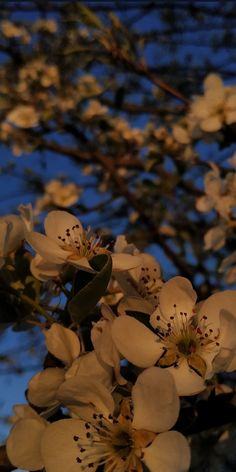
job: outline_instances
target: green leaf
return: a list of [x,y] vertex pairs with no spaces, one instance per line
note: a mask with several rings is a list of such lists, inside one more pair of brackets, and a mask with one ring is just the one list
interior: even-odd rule
[[[111,276],[112,270],[112,261],[111,256],[105,254],[101,254],[96,256],[91,260],[89,262],[91,266],[97,273],[93,277],[87,284],[82,283],[82,288],[78,290],[75,296],[69,301],[68,306],[68,310],[73,321],[80,323],[86,319],[97,304],[98,302],[105,293]],[[77,285],[76,283],[75,285],[79,286],[79,280]]]
[[103,27],[103,25],[101,21],[94,12],[92,12],[89,8],[84,5],[80,3],[76,6],[78,6],[78,9],[81,16],[82,21],[88,26],[100,29],[104,28]]

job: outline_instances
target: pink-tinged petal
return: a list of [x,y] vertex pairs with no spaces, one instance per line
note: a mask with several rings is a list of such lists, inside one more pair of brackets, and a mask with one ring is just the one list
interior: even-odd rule
[[37,255],[31,260],[30,267],[31,272],[33,276],[37,279],[42,281],[46,281],[57,278],[61,272],[62,266],[61,264],[57,264],[44,260],[39,254],[35,254]]
[[206,388],[203,378],[199,375],[192,369],[190,369],[187,363],[186,359],[183,359],[177,367],[168,367],[168,372],[173,376],[175,383],[178,395],[183,396],[194,395],[202,391]]
[[76,226],[78,231],[82,232],[83,228],[81,222],[73,215],[65,211],[51,211],[46,218],[44,223],[46,235],[54,240],[59,241],[58,236],[64,237],[67,229],[72,230],[72,228]]
[[[44,462],[45,470],[48,472],[82,472],[84,468],[79,461],[82,456],[78,444],[79,440],[83,446],[89,444],[89,440],[86,436],[86,429],[82,420],[74,419],[65,419],[52,423],[46,430],[41,443],[41,451]],[[90,467],[88,470],[95,471],[97,467]],[[94,452],[91,446],[88,451]]]
[[125,315],[127,311],[135,311],[145,313],[149,316],[153,311],[153,305],[146,300],[139,296],[140,297],[131,296],[127,296],[122,298],[118,306],[118,311],[119,315]]
[[206,325],[212,330],[212,334],[219,337],[215,340],[220,343],[221,348],[236,349],[236,338],[235,334],[236,330],[236,290],[227,290],[222,292],[218,292],[212,295],[206,300],[202,303],[199,311],[197,316],[199,321],[204,317],[206,317]]
[[48,237],[39,233],[35,232],[30,232],[27,236],[27,241],[33,248],[37,253],[39,253],[42,258],[50,262],[58,264],[62,264],[66,262],[69,255],[70,257],[71,252],[61,249],[55,241]]
[[132,390],[132,397],[134,409],[133,426],[137,430],[142,429],[154,432],[161,432],[170,429],[176,422],[178,417],[180,405],[179,399],[177,395],[175,384],[172,377],[167,370],[156,367],[151,367],[146,369],[139,375],[135,384]]
[[46,345],[49,352],[59,359],[66,363],[70,364],[79,356],[80,352],[80,342],[78,337],[72,330],[68,329],[57,323],[54,323],[48,330],[44,330],[44,334],[46,339]]
[[180,317],[184,316],[184,319],[193,317],[193,311],[197,299],[197,295],[190,281],[184,277],[176,276],[171,279],[164,284],[160,291],[159,299],[160,305],[160,310],[164,319],[169,320],[173,316],[180,316]]
[[36,406],[44,407],[48,406],[53,406],[58,403],[56,397],[58,389],[64,380],[64,376],[65,374],[64,369],[56,368],[48,368],[43,371],[36,374],[29,382],[28,387],[27,398],[30,403]]
[[158,342],[157,336],[143,324],[130,316],[122,315],[117,317],[112,326],[112,338],[119,352],[129,361],[135,365],[142,368],[153,366],[163,353],[162,344]]
[[183,435],[178,432],[174,431],[169,431],[158,435],[154,440],[151,445],[143,450],[144,454],[143,462],[146,464],[150,472],[186,472],[189,470],[191,457],[190,454],[190,449],[188,443],[186,439]]
[[39,419],[35,419],[31,418],[19,420],[13,427],[7,440],[6,447],[7,454],[10,461],[16,468],[33,471],[38,470],[43,468],[44,464],[40,448],[41,439],[45,430],[47,427],[47,422],[39,417]]
[[57,397],[59,401],[66,405],[74,405],[82,403],[88,405],[92,405],[99,411],[107,416],[111,413],[113,413],[114,407],[114,401],[110,392],[103,384],[95,379],[91,378],[87,375],[82,375],[80,376],[74,377],[67,380],[61,385],[58,391]]
[[135,256],[128,254],[122,253],[118,253],[120,254],[112,254],[112,257],[113,271],[123,271],[132,269],[140,265],[142,261],[142,260],[139,255]]

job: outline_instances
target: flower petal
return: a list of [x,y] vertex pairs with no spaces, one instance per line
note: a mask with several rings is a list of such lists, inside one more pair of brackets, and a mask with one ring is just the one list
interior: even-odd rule
[[[43,436],[41,444],[41,451],[44,462],[44,467],[47,472],[63,471],[64,472],[82,472],[83,469],[77,459],[80,455],[80,450],[78,446],[77,438],[81,441],[83,445],[88,443],[90,441],[86,437],[84,423],[83,421],[76,419],[66,419],[64,420],[60,420],[51,424],[46,430]],[[97,467],[90,467],[89,470],[94,471]],[[93,453],[92,448],[91,451]]]
[[29,382],[27,396],[29,402],[34,405],[43,407],[46,406],[52,406],[58,403],[56,397],[58,388],[64,380],[64,369],[56,368],[48,368],[43,371],[36,374],[32,378]]
[[46,281],[52,279],[54,279],[58,277],[61,271],[62,266],[61,264],[57,264],[44,260],[39,254],[35,254],[37,255],[31,260],[30,267],[30,269],[34,277],[42,281]]
[[44,330],[44,334],[46,339],[46,345],[49,352],[59,359],[66,363],[70,364],[79,356],[80,352],[80,342],[78,337],[72,330],[68,329],[57,323],[54,323],[48,330]]
[[184,277],[176,276],[171,279],[164,284],[160,291],[159,299],[160,303],[160,310],[163,317],[168,321],[173,315],[174,317],[178,316],[182,317],[183,315],[188,318],[191,318],[193,315],[193,310],[197,299],[197,295],[190,281]]
[[139,376],[132,390],[132,397],[134,408],[133,427],[136,429],[142,429],[154,432],[161,432],[170,429],[175,423],[178,417],[180,405],[173,379],[167,370],[156,367],[151,367],[144,370]]
[[146,464],[150,472],[188,472],[190,465],[190,449],[187,441],[185,437],[179,433],[175,431],[170,431],[158,435],[154,440],[151,445],[143,450],[144,454],[143,462]]
[[83,228],[81,222],[73,215],[68,212],[64,211],[59,211],[55,210],[50,212],[45,219],[44,225],[45,227],[45,232],[47,236],[54,240],[59,241],[57,236],[64,236],[67,229],[72,229],[72,227],[78,225],[76,228],[82,232]]
[[113,413],[114,407],[114,401],[110,392],[103,384],[95,379],[91,378],[87,375],[82,375],[80,376],[72,377],[64,382],[59,389],[57,397],[60,401],[66,405],[74,405],[83,403],[87,405],[92,404],[96,409],[102,413],[107,416],[111,413]]
[[190,369],[187,363],[186,359],[183,359],[178,366],[174,367],[168,367],[168,372],[173,376],[175,383],[178,395],[181,396],[194,395],[202,391],[206,388],[203,378],[199,375],[192,369]]
[[227,291],[219,292],[215,293],[202,303],[199,311],[197,316],[200,320],[203,316],[208,317],[206,321],[215,336],[220,336],[216,339],[220,344],[220,348],[235,349],[236,347],[236,339],[235,335],[236,329],[236,290],[225,290]]
[[153,310],[153,307],[151,303],[141,297],[136,296],[127,296],[122,298],[118,306],[118,311],[119,315],[125,315],[127,311],[135,311],[148,314],[152,314]]
[[37,253],[39,253],[42,258],[56,264],[61,264],[65,263],[69,255],[71,255],[71,252],[61,249],[57,243],[52,239],[42,234],[35,232],[29,232],[27,236],[27,241],[33,248]]
[[123,271],[132,269],[140,265],[142,261],[140,257],[140,256],[133,255],[120,253],[118,254],[112,254],[113,271]]
[[39,417],[39,419],[30,418],[19,420],[13,427],[7,440],[6,446],[7,454],[11,463],[16,467],[21,469],[33,471],[42,469],[44,465],[40,449],[40,444],[42,436],[47,426],[47,422]]
[[121,315],[114,320],[112,327],[112,335],[114,343],[121,354],[130,362],[139,367],[149,367],[155,364],[163,352],[161,343],[159,343],[156,335],[139,321],[129,316]]

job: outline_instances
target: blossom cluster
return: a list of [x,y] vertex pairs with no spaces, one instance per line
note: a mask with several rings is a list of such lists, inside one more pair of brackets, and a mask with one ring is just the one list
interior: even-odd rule
[[[163,281],[161,266],[152,255],[141,252],[122,235],[118,236],[113,249],[103,245],[101,236],[94,235],[91,229],[86,230],[79,219],[66,211],[50,211],[45,220],[45,234],[33,231],[32,213],[27,225],[20,216],[6,217],[1,223],[8,232],[7,244],[3,246],[2,265],[15,254],[24,239],[36,253],[30,252],[30,268],[33,276],[46,286],[50,280],[57,288],[57,296],[62,288],[68,299],[61,311],[48,313],[40,299],[41,309],[36,305],[32,313],[43,333],[46,357],[52,360],[29,381],[26,396],[28,404],[15,406],[14,423],[6,443],[6,449],[9,460],[16,468],[35,471],[44,468],[46,472],[95,470],[103,465],[105,472],[141,472],[144,464],[150,471],[187,472],[190,466],[190,445],[179,429],[177,422],[181,406],[181,399],[205,391],[218,372],[233,372],[236,368],[236,291],[230,290],[215,293],[205,300],[197,303],[197,295],[190,281],[179,275]],[[46,322],[40,319],[45,315]]]

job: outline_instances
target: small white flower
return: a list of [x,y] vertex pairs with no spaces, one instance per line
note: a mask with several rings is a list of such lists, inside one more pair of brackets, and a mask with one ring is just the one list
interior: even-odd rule
[[71,419],[59,421],[52,424],[46,429],[41,441],[41,449],[46,471],[51,472],[58,470],[65,472],[75,472],[95,470],[101,465],[105,465],[105,470],[109,471],[126,472],[136,471],[141,472],[143,463],[149,467],[150,472],[161,470],[168,472],[187,472],[190,462],[190,454],[188,445],[186,440],[181,434],[174,431],[166,432],[175,424],[179,410],[179,402],[171,376],[166,372],[154,367],[143,372],[138,378],[132,390],[132,400],[125,401],[121,407],[121,411],[119,417],[114,417],[111,410],[108,416],[102,412],[96,412],[86,420],[76,419]]
[[117,317],[112,326],[112,333],[113,339],[119,351],[127,360],[140,367],[145,368],[156,364],[168,368],[175,379],[179,395],[193,395],[205,389],[204,380],[211,377],[218,370],[217,361],[219,365],[221,357],[225,357],[224,370],[232,371],[236,360],[236,342],[234,334],[236,326],[236,291],[226,291],[214,294],[201,304],[195,307],[196,299],[196,294],[188,280],[182,277],[175,277],[164,284],[160,292],[158,309],[151,315],[150,322],[150,329],[140,322],[130,316],[124,315]]
[[[45,228],[46,236],[36,232],[32,232],[28,234],[27,240],[44,261],[63,267],[67,263],[85,270],[92,271],[88,261],[96,255],[101,254],[110,254],[110,252],[107,248],[102,246],[100,237],[94,235],[91,230],[84,230],[80,221],[74,216],[64,211],[51,211],[45,219]],[[113,261],[113,270],[127,270],[140,264],[140,257],[121,254],[111,254]]]

